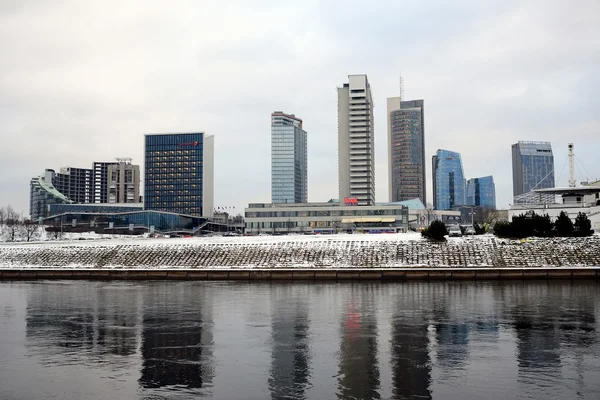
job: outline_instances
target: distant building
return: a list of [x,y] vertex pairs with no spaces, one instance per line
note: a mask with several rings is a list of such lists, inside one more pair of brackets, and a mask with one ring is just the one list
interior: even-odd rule
[[342,203],[347,199],[352,199],[354,204],[371,206],[375,204],[375,194],[374,129],[373,106],[371,88],[366,75],[348,75],[349,84],[347,82],[337,89],[338,97],[338,162],[339,198]]
[[271,114],[271,193],[272,203],[306,203],[308,187],[307,182],[307,132],[302,129],[302,120],[291,114],[286,114],[280,111],[276,111]]
[[107,170],[108,176],[107,185],[108,195],[107,202],[112,204],[117,203],[140,203],[140,169],[138,165],[131,165],[131,158],[118,159],[118,163],[109,165]]
[[479,206],[492,208],[496,208],[495,186],[493,176],[482,177],[469,179],[467,183],[467,192],[466,205]]
[[93,182],[92,175],[93,171],[91,169],[67,167],[60,168],[60,172],[53,175],[52,182],[55,188],[61,193],[75,203],[85,204],[93,202]]
[[162,211],[197,216],[211,217],[213,213],[214,195],[214,136],[207,136],[203,133],[191,133],[145,134],[145,168],[144,195],[145,209]]
[[512,145],[513,190],[513,196],[517,196],[526,193],[530,192],[534,189],[555,188],[554,161],[551,143],[547,142],[525,142],[521,141]]
[[29,215],[32,220],[36,221],[40,218],[48,217],[48,207],[52,204],[69,204],[74,202],[57,190],[54,186],[52,182],[56,174],[54,170],[48,168],[43,175],[31,179],[30,184],[30,204]]
[[92,169],[68,167],[63,167],[58,174],[52,169],[46,169],[44,175],[32,178],[30,182],[30,216],[35,219],[48,216],[48,206],[52,204],[105,204],[109,202],[109,167],[114,171],[114,178],[111,182],[112,203],[140,203],[139,189],[140,185],[139,166],[131,164],[131,159],[127,159],[127,163],[115,162],[94,162]]
[[389,194],[390,202],[395,202],[418,198],[425,204],[426,200],[426,177],[424,131],[424,100],[402,101],[400,97],[387,98],[388,142]]
[[440,210],[450,210],[456,205],[464,205],[466,191],[463,167],[460,154],[452,151],[439,149],[433,157],[432,163],[433,175],[434,208]]
[[296,232],[323,233],[334,233],[342,231],[359,231],[375,233],[382,232],[406,232],[408,228],[408,207],[401,205],[361,206],[350,206],[329,202],[324,203],[286,204],[253,203],[245,210],[245,229],[247,233],[255,234],[259,233]]
[[94,201],[93,202],[99,204],[108,203],[108,170],[109,166],[116,165],[118,162],[93,162],[93,183],[94,193],[93,197]]

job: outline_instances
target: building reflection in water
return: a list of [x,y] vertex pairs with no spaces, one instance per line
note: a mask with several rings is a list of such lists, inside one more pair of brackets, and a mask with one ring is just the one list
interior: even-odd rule
[[212,354],[213,343],[211,310],[209,300],[200,292],[192,290],[193,286],[188,285],[181,287],[164,285],[151,287],[149,292],[145,292],[141,353],[142,361],[141,375],[139,382],[142,387],[151,389],[178,386],[193,389],[211,386],[214,376],[214,362]]
[[401,299],[397,301],[394,307],[394,313],[391,330],[391,355],[392,393],[394,399],[432,399],[430,388],[431,380],[431,363],[428,332],[428,322],[423,312],[413,312],[420,307],[419,301],[423,295],[423,291],[427,292],[429,288],[424,285],[414,285],[401,288]]
[[341,344],[339,360],[338,393],[338,398],[345,399],[349,398],[368,399],[375,399],[380,398],[378,391],[380,387],[380,375],[378,361],[377,323],[373,286],[353,286],[342,317],[340,330],[341,336]]
[[[40,349],[40,353],[49,356],[55,355],[64,358],[65,363],[76,361],[87,363],[101,360],[99,356],[127,356],[135,354],[138,343],[136,327],[140,324],[136,305],[138,298],[130,294],[136,290],[131,287],[120,285],[109,286],[109,290],[99,289],[97,284],[75,282],[63,285],[45,287],[41,290],[31,291],[28,300],[26,323],[26,335],[29,340],[29,347],[35,353],[36,349]],[[124,363],[127,359],[121,358],[112,362]],[[65,347],[76,351],[65,352]]]
[[272,399],[300,399],[305,398],[305,392],[309,385],[310,375],[309,323],[308,308],[306,301],[299,296],[293,296],[294,286],[284,286],[280,288],[276,288],[273,296],[271,322],[271,346],[272,344],[269,384]]

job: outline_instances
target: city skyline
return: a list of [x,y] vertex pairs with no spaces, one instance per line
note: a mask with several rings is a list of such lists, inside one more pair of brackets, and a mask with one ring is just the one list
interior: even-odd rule
[[[476,4],[466,1],[445,5],[424,3],[412,6],[393,3],[369,5],[356,4],[342,16],[334,5],[280,3],[250,6],[242,2],[232,8],[192,6],[185,10],[147,6],[141,15],[139,4],[121,5],[116,15],[110,1],[88,8],[74,1],[51,6],[23,4],[2,7],[0,41],[5,59],[0,94],[3,145],[0,151],[0,165],[6,172],[0,178],[1,203],[26,211],[28,207],[28,180],[50,166],[88,166],[93,160],[112,159],[120,154],[143,159],[143,132],[202,131],[215,135],[215,206],[234,206],[241,211],[249,202],[270,200],[269,134],[264,115],[277,109],[292,110],[310,124],[308,179],[309,201],[323,201],[337,197],[337,129],[335,88],[350,73],[368,73],[374,100],[376,200],[389,199],[385,130],[385,98],[398,94],[398,75],[406,77],[405,98],[427,100],[425,160],[429,160],[437,148],[451,148],[462,153],[468,177],[494,175],[499,209],[512,204],[511,144],[520,141],[551,141],[555,155],[556,186],[567,186],[568,174],[559,172],[567,157],[567,142],[575,142],[577,157],[588,170],[576,175],[578,181],[600,177],[600,167],[593,162],[600,149],[600,122],[597,116],[595,94],[600,85],[594,66],[598,64],[598,43],[589,39],[599,32],[599,4],[591,2],[567,9],[557,2],[502,2],[501,13],[496,3]],[[299,18],[286,25],[264,23],[293,12]],[[366,15],[370,18],[361,35],[352,27]],[[427,203],[432,201],[431,173],[427,171]],[[232,123],[233,108],[241,124]],[[102,29],[91,22],[102,19]]]

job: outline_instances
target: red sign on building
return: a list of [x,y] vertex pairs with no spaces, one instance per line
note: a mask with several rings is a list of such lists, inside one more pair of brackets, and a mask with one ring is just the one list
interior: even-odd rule
[[344,204],[347,205],[358,205],[358,198],[354,197],[345,197],[344,200]]

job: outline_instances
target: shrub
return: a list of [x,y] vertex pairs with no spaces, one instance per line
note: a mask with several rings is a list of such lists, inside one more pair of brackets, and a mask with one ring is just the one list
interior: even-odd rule
[[555,228],[556,235],[562,237],[569,237],[573,236],[574,230],[573,222],[571,220],[565,212],[561,211],[554,224]]
[[547,237],[553,235],[553,225],[548,214],[538,215],[534,213],[528,213],[513,217],[512,222],[501,221],[496,223],[494,226],[494,232],[496,236],[510,238],[523,238],[531,236]]
[[591,222],[585,213],[579,212],[576,218],[574,226],[577,236],[589,236],[593,234],[593,230],[591,228]]
[[428,227],[422,231],[422,236],[430,239],[437,240],[445,240],[445,235],[447,235],[448,231],[445,225],[442,221],[434,220]]

